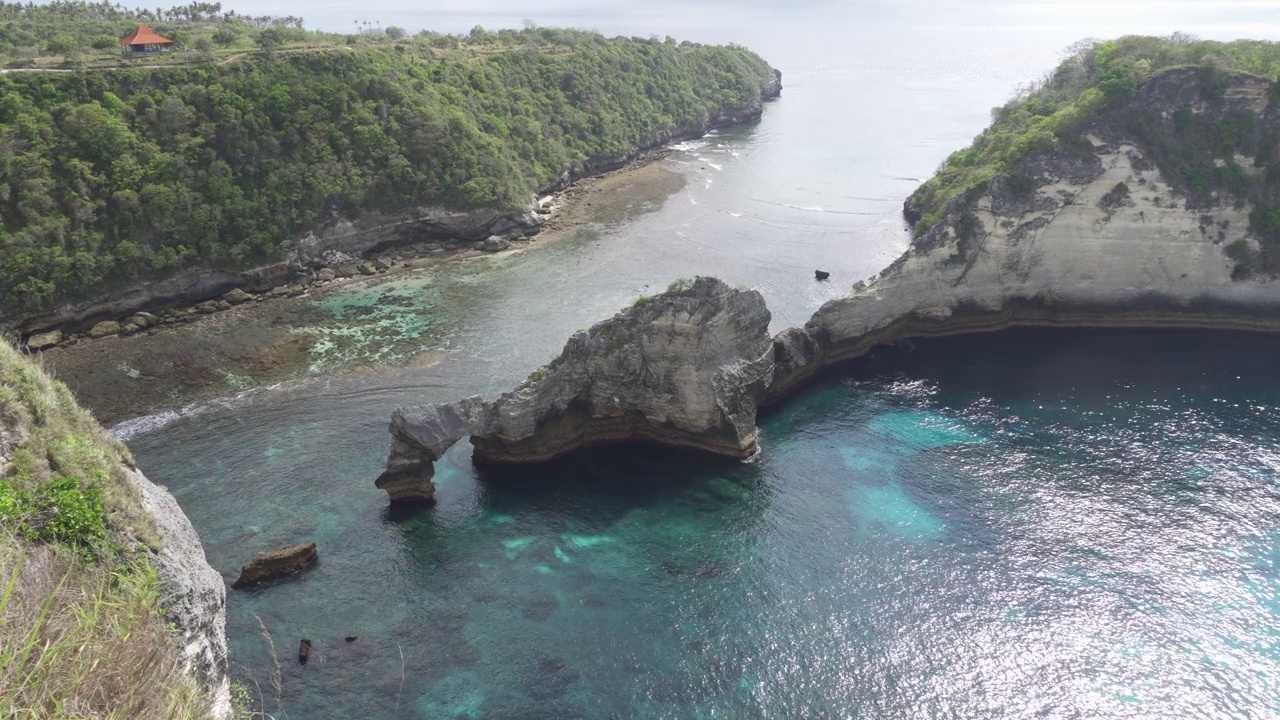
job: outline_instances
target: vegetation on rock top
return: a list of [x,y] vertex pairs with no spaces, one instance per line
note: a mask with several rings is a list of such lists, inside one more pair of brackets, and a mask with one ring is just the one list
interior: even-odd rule
[[[1240,272],[1280,272],[1280,129],[1251,111],[1219,112],[1233,73],[1249,73],[1271,82],[1270,108],[1280,107],[1280,43],[1262,41],[1211,42],[1178,35],[1167,38],[1133,36],[1078,46],[1050,75],[992,113],[994,122],[969,147],[953,153],[907,201],[917,218],[914,230],[920,237],[945,215],[949,201],[986,188],[997,178],[1006,191],[1032,193],[1037,183],[1019,164],[1033,154],[1092,152],[1084,137],[1089,128],[1106,123],[1142,146],[1146,155],[1194,207],[1225,200],[1252,206],[1251,228],[1262,250],[1239,246],[1232,251],[1241,263]],[[1185,78],[1199,87],[1195,100],[1210,111],[1198,113],[1186,104],[1168,116],[1137,101],[1143,87],[1155,78],[1179,68],[1191,68]],[[1242,168],[1242,158],[1253,166]]]

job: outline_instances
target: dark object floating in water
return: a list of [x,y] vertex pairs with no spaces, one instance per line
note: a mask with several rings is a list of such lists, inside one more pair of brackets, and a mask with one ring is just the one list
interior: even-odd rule
[[307,664],[311,653],[312,641],[309,639],[302,639],[300,643],[298,654],[298,659],[301,665]]
[[243,567],[240,575],[232,585],[233,590],[248,587],[262,582],[292,575],[309,567],[317,561],[318,557],[315,542],[269,551],[260,552],[247,564]]
[[815,278],[818,280],[825,280],[830,277],[830,273],[826,271],[819,270],[815,270]]
[[356,635],[348,635],[344,636],[344,640],[349,643],[353,642],[360,637]]

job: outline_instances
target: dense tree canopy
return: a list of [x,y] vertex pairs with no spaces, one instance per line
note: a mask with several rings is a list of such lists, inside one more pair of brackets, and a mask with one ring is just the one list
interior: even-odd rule
[[160,276],[188,266],[241,267],[278,258],[302,233],[336,219],[421,205],[514,208],[528,203],[531,193],[580,161],[618,155],[669,130],[756,100],[771,71],[761,59],[743,48],[603,37],[593,33],[536,28],[463,38],[433,35],[303,52],[249,53],[235,63],[60,73],[29,72],[0,75],[0,315],[37,310],[57,301],[86,296],[134,279]]

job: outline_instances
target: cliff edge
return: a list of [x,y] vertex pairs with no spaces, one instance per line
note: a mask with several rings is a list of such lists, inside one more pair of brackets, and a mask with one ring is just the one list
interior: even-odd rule
[[139,473],[124,445],[109,437],[87,412],[77,406],[68,389],[5,343],[0,343],[0,572],[17,581],[0,606],[0,644],[37,642],[16,661],[24,665],[0,689],[0,706],[21,716],[50,717],[70,711],[78,716],[170,719],[231,718],[232,712],[225,631],[225,588],[222,578],[207,562],[196,532],[171,495]]
[[[787,329],[771,339],[771,352],[759,354],[769,314],[755,292],[732,292],[715,279],[700,278],[690,287],[679,286],[651,301],[666,315],[635,308],[572,338],[561,358],[511,393],[491,402],[479,398],[395,412],[388,472],[378,482],[391,493],[430,495],[429,484],[406,484],[463,435],[471,434],[477,461],[534,462],[598,442],[638,438],[741,457],[755,448],[755,405],[779,401],[825,367],[903,338],[992,331],[1020,325],[1208,327],[1280,332],[1280,83],[1280,45],[1248,41],[1229,44],[1131,37],[1092,45],[1066,61],[1042,86],[995,111],[995,122],[971,147],[956,153],[904,205],[915,235],[908,250],[877,277],[855,285],[850,295],[824,304],[803,327]],[[632,343],[634,335],[661,339],[669,327],[678,327],[677,341]],[[1262,67],[1270,76],[1221,68],[1223,63]],[[668,381],[650,383],[650,368]],[[1211,53],[1217,60],[1183,64]],[[623,365],[611,353],[626,347]]]

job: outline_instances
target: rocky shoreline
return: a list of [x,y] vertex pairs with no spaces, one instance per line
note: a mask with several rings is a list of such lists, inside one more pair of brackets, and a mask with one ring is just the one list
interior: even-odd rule
[[341,220],[298,239],[288,259],[237,273],[203,268],[162,280],[141,283],[96,300],[75,304],[33,317],[0,319],[0,330],[15,330],[29,350],[37,351],[104,337],[133,334],[164,324],[190,322],[246,302],[303,294],[309,286],[385,272],[393,267],[472,253],[498,252],[538,235],[555,216],[557,208],[572,197],[575,183],[654,158],[669,144],[700,137],[714,129],[756,121],[762,116],[764,102],[781,96],[781,73],[775,69],[770,83],[755,101],[733,111],[704,117],[701,123],[664,132],[618,157],[592,159],[576,164],[537,191],[529,207],[511,212],[492,210],[458,211],[435,207],[422,208],[392,216],[372,215],[356,221]]

